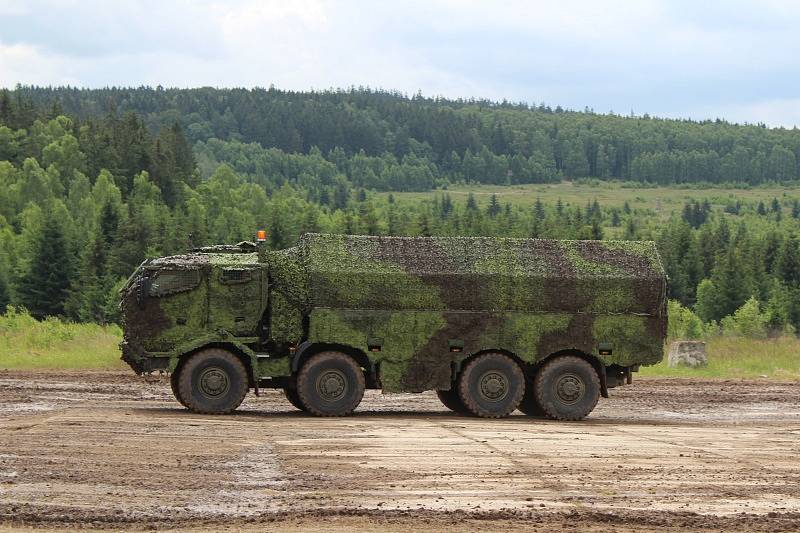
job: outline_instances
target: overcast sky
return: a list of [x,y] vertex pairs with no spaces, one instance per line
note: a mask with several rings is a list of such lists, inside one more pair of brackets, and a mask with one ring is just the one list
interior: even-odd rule
[[515,2],[454,0],[384,1],[265,0],[215,1],[0,0],[0,86],[12,87],[16,84],[73,85],[89,87],[155,85],[186,87],[274,86],[286,89],[320,89],[361,85],[452,97],[484,97],[608,111],[701,119],[720,117],[739,122],[759,122],[790,127],[800,123],[800,1],[561,0],[549,2]]

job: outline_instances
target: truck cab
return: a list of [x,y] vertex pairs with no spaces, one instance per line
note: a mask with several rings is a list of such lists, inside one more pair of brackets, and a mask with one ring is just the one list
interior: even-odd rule
[[121,306],[124,318],[125,332],[122,348],[123,359],[139,373],[174,369],[178,357],[206,344],[225,339],[236,344],[256,346],[261,339],[263,320],[268,304],[268,271],[266,263],[259,262],[255,244],[241,243],[233,246],[216,246],[196,249],[190,253],[144,261],[136,270],[123,288]]

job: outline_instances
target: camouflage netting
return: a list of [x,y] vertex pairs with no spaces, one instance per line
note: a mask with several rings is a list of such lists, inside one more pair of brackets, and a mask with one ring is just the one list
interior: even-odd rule
[[565,241],[525,239],[442,237],[414,238],[305,234],[296,252],[308,276],[308,306],[347,309],[430,310],[464,310],[661,315],[666,286],[665,275],[654,243],[623,241]]
[[[250,246],[211,247],[189,254],[152,260],[136,271],[147,275],[148,283],[127,285],[123,292],[126,361],[138,369],[147,353],[158,352],[171,357],[198,337],[230,334],[245,337],[258,336],[265,309],[269,320],[267,346],[277,354],[289,354],[288,348],[304,341],[350,346],[365,352],[378,366],[383,390],[410,392],[451,387],[451,364],[468,355],[489,350],[507,350],[530,364],[567,349],[598,355],[604,365],[630,366],[661,361],[666,327],[666,277],[653,242],[588,241],[488,238],[412,238],[305,234],[297,246],[285,250],[249,252]],[[289,375],[288,357],[277,357],[259,365],[259,375],[275,377]],[[141,291],[153,291],[165,297],[142,298]]]

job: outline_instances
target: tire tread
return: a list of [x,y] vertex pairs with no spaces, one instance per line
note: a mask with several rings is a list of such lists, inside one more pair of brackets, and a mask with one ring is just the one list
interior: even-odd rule
[[[228,414],[234,411],[241,404],[249,389],[247,379],[247,370],[239,358],[230,352],[219,348],[208,348],[195,353],[182,365],[178,379],[180,396],[184,399],[186,407],[195,413],[204,414]],[[210,356],[219,357],[226,360],[239,370],[244,378],[238,394],[238,398],[232,407],[220,411],[207,409],[194,400],[191,393],[192,389],[192,372],[203,360],[203,356]]]
[[[599,401],[600,382],[597,373],[592,365],[582,358],[574,355],[563,355],[555,358],[549,361],[536,373],[534,390],[537,401],[548,418],[561,421],[575,421],[583,419],[592,411]],[[543,395],[546,385],[545,381],[548,369],[557,365],[563,365],[570,364],[587,365],[591,371],[590,375],[592,383],[598,392],[592,405],[584,415],[580,416],[571,416],[555,412],[548,408]]]
[[[331,417],[346,416],[352,413],[359,404],[362,398],[366,385],[363,371],[353,358],[346,354],[334,351],[326,351],[314,355],[304,364],[297,377],[297,389],[300,402],[306,407],[306,411],[316,416],[323,417]],[[309,377],[309,373],[307,370],[312,363],[316,365],[333,360],[344,361],[352,367],[358,381],[356,385],[361,392],[357,402],[348,410],[336,412],[327,412],[319,410],[304,394]]]
[[[514,360],[503,353],[497,352],[488,352],[473,358],[462,371],[458,381],[458,388],[459,396],[466,409],[469,413],[482,418],[488,418],[497,419],[509,416],[518,406],[522,399],[525,389],[525,379],[522,371]],[[516,370],[519,374],[519,380],[523,385],[513,392],[517,397],[511,401],[513,408],[506,413],[494,413],[484,410],[472,396],[469,389],[470,374],[479,363],[487,359],[498,358],[506,359]]]

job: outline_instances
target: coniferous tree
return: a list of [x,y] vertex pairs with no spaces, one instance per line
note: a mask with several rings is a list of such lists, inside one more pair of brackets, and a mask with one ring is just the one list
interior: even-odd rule
[[492,218],[496,217],[500,213],[501,207],[497,198],[496,194],[493,193],[490,199],[490,203],[487,207],[487,214]]
[[33,256],[28,267],[17,284],[17,291],[22,305],[36,318],[63,315],[73,273],[72,260],[61,222],[51,215],[45,219],[44,226],[35,238],[33,245]]
[[10,297],[10,293],[5,273],[0,272],[0,314],[4,313],[7,307],[11,301]]
[[474,194],[471,192],[469,192],[466,204],[466,209],[469,211],[476,211],[478,208],[476,200]]

